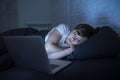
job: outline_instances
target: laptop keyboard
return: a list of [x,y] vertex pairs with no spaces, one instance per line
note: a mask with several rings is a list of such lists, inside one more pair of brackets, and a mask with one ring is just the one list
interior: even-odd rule
[[55,65],[51,64],[51,68],[54,69],[60,65]]

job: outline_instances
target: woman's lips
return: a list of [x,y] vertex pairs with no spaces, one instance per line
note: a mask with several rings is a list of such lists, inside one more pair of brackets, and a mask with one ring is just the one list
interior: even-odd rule
[[73,42],[71,41],[73,40],[69,39],[69,43]]

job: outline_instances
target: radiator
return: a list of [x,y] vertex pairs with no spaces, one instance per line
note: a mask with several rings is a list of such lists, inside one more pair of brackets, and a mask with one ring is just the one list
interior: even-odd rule
[[29,28],[33,28],[39,30],[50,30],[53,26],[53,24],[26,24],[25,27]]

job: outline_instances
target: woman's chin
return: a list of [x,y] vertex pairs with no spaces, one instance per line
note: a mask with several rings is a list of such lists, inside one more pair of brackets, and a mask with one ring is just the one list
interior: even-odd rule
[[67,41],[67,44],[71,44],[70,41]]
[[72,43],[70,42],[67,43],[70,45],[72,45]]

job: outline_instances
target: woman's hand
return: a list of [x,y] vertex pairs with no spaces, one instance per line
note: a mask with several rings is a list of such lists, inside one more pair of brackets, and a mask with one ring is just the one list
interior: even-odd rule
[[69,48],[64,50],[64,52],[68,55],[72,53],[75,49],[76,46],[72,45],[71,44]]
[[52,53],[48,54],[49,59],[60,59],[71,54],[75,49],[76,46],[71,45],[70,47],[63,50]]
[[71,50],[74,51],[76,46],[74,45],[70,45]]

